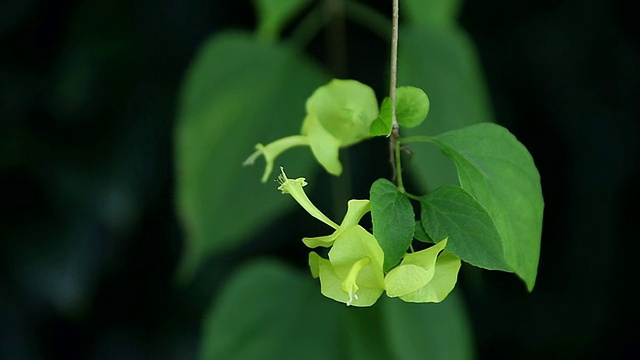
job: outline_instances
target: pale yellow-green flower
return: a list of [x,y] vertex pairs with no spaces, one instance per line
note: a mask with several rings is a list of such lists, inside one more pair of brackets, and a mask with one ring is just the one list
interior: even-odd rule
[[421,303],[432,302],[437,303],[443,301],[453,289],[457,281],[458,272],[461,266],[461,260],[454,255],[444,250],[438,257],[435,268],[435,274],[429,283],[417,290],[399,297],[404,301],[408,302]]
[[256,145],[256,151],[245,161],[243,165],[252,165],[261,154],[266,160],[265,172],[262,177],[262,182],[266,182],[273,169],[275,160],[281,153],[290,148],[298,146],[310,146],[315,158],[328,172],[334,175],[340,175],[342,171],[342,166],[339,159],[339,149],[356,143],[370,137],[370,125],[378,116],[378,107],[377,100],[373,91],[370,87],[354,80],[342,80],[334,79],[329,83],[318,88],[306,102],[306,114],[301,129],[301,134],[287,137],[277,140],[267,145],[260,144]]
[[332,234],[324,236],[314,237],[306,237],[301,240],[310,248],[321,247],[330,247],[334,242],[345,230],[358,225],[360,220],[366,213],[370,211],[370,204],[369,200],[357,200],[353,199],[348,201],[348,207],[347,212],[341,224]]
[[312,216],[337,230],[338,225],[321,212],[310,200],[303,189],[303,187],[307,185],[305,178],[289,179],[286,175],[283,168],[281,167],[281,173],[278,177],[278,181],[281,185],[277,188],[284,194],[289,194]]
[[322,294],[337,301],[356,306],[370,306],[377,300],[384,291],[384,275],[382,265],[384,261],[384,253],[374,236],[357,224],[363,215],[370,211],[369,200],[349,200],[348,209],[342,223],[338,226],[311,203],[303,189],[307,184],[304,178],[289,179],[281,167],[281,174],[278,179],[280,183],[279,189],[282,193],[291,195],[309,214],[335,229],[331,235],[302,239],[308,247],[327,247],[332,246],[328,254],[329,259],[324,259],[314,252],[309,253],[309,264],[313,276],[320,278]]
[[314,252],[309,253],[309,264],[313,277],[320,278],[322,295],[346,304],[356,306],[372,306],[386,289],[388,297],[399,297],[406,302],[439,302],[445,299],[455,285],[460,264],[460,259],[444,250],[448,240],[445,239],[427,249],[404,255],[402,262],[385,276],[383,271],[384,253],[375,237],[358,224],[363,215],[371,209],[369,200],[350,200],[343,221],[338,225],[321,212],[308,198],[303,188],[307,184],[304,178],[289,179],[281,166],[281,173],[278,179],[280,185],[278,189],[284,194],[289,194],[311,215],[334,229],[332,234],[324,236],[303,238],[303,242],[309,247],[331,247],[327,260]]
[[377,241],[370,233],[360,226],[356,225],[345,230],[337,237],[329,253],[329,259],[324,259],[314,252],[309,253],[309,263],[313,277],[320,277],[322,295],[349,305],[364,307],[373,305],[384,291],[384,275],[382,267],[384,259],[384,254]]
[[298,135],[293,135],[275,141],[267,145],[259,144],[255,146],[256,151],[244,161],[243,166],[252,165],[259,156],[264,156],[266,164],[264,173],[261,179],[262,182],[266,182],[273,169],[275,159],[283,152],[293,147],[300,146],[309,145],[308,139],[306,136]]

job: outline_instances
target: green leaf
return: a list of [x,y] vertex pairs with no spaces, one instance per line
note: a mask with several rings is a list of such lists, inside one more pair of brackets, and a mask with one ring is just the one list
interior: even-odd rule
[[409,19],[411,23],[418,25],[433,26],[452,26],[456,24],[456,19],[460,10],[461,2],[460,0],[431,0],[427,1],[423,0],[404,0],[402,3],[403,11]]
[[397,88],[396,118],[401,127],[407,127],[411,128],[420,125],[424,120],[428,114],[429,110],[429,99],[426,94],[422,89],[410,86],[405,86]]
[[385,97],[381,105],[379,115],[374,121],[371,125],[370,132],[370,136],[387,136],[391,133],[392,127],[392,112],[391,105],[389,97]]
[[384,271],[387,272],[398,263],[408,248],[413,238],[415,227],[415,217],[412,206],[408,198],[392,183],[385,179],[378,179],[372,185],[370,190],[371,214],[373,225],[373,234],[380,244],[384,252]]
[[439,239],[448,238],[447,250],[466,262],[479,267],[492,270],[512,271],[505,258],[502,239],[491,217],[483,207],[464,189],[454,186],[443,186],[421,199],[421,219],[424,228],[432,239]]
[[[486,87],[477,54],[473,45],[464,31],[456,27],[445,28],[405,26],[400,29],[402,36],[402,45],[399,50],[398,80],[401,85],[409,84],[424,89],[433,105],[429,111],[429,121],[424,125],[413,129],[407,128],[401,130],[402,136],[432,135],[482,122],[493,121]],[[431,147],[421,147],[412,160],[411,165],[412,173],[417,176],[417,184],[427,184],[423,190],[433,189],[446,184],[457,184],[456,170],[452,163],[436,149]],[[432,3],[419,0],[425,4]]]
[[311,1],[309,0],[253,0],[257,11],[258,21],[258,29],[257,29],[259,36],[271,40],[276,39],[285,25]]
[[[396,117],[400,126],[405,127],[415,127],[421,124],[429,113],[429,100],[425,92],[418,88],[409,86],[397,87],[396,102]],[[381,105],[379,116],[371,125],[370,132],[371,136],[388,136],[392,128],[392,115],[391,102],[389,97],[385,97]]]
[[386,325],[382,316],[382,306],[376,306],[365,308],[360,308],[355,311],[347,311],[344,318],[345,323],[343,329],[345,334],[347,349],[346,356],[342,359],[357,360],[381,360],[394,359],[390,352],[387,336]]
[[435,304],[431,303],[419,304],[406,303],[397,299],[381,298],[380,302],[383,316],[384,329],[387,333],[391,349],[395,359],[412,360],[421,360],[427,358],[431,360],[447,360],[451,359],[462,360],[474,358],[474,348],[471,327],[461,297],[454,290],[443,303]]
[[496,124],[484,123],[434,136],[433,141],[438,144],[444,154],[455,162],[462,187],[470,193],[481,204],[491,217],[501,237],[506,261],[513,271],[525,281],[529,290],[533,289],[535,282],[539,257],[543,210],[544,206],[539,174],[531,156],[525,147],[506,129]]
[[422,242],[429,243],[435,243],[435,242],[429,235],[425,230],[424,228],[421,220],[416,220],[415,225],[414,238]]
[[321,296],[315,283],[310,276],[301,274],[286,266],[273,261],[265,260],[244,265],[221,290],[220,295],[204,319],[199,358],[203,360],[226,359],[334,359],[340,356],[341,339],[336,327],[345,315],[343,305],[329,301]]
[[[182,88],[176,132],[177,205],[181,222],[187,236],[187,247],[180,270],[183,280],[188,279],[202,260],[215,252],[247,240],[250,235],[296,204],[291,199],[273,190],[272,185],[259,185],[261,169],[257,167],[241,167],[248,151],[257,143],[298,132],[304,113],[303,104],[308,94],[328,80],[317,68],[291,49],[283,46],[269,46],[257,43],[248,34],[228,33],[211,39],[203,46],[189,70]],[[292,151],[282,156],[282,161],[293,174],[311,175],[315,163],[308,151]]]

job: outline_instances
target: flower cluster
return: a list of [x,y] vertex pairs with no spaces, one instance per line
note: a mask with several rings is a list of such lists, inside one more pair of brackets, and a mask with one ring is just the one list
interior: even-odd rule
[[280,184],[278,189],[284,194],[289,194],[312,216],[334,229],[333,233],[325,236],[304,238],[303,243],[310,248],[323,247],[330,247],[327,260],[313,251],[309,253],[309,264],[313,278],[320,278],[322,295],[332,299],[350,305],[363,307],[373,305],[384,291],[390,297],[397,297],[408,302],[439,302],[445,299],[455,285],[460,264],[460,259],[445,250],[447,238],[424,250],[405,254],[401,263],[386,274],[383,272],[384,252],[375,237],[359,224],[360,219],[370,210],[370,200],[349,200],[346,214],[340,225],[336,224],[312,204],[303,189],[307,184],[304,178],[288,179],[282,168],[278,180]]

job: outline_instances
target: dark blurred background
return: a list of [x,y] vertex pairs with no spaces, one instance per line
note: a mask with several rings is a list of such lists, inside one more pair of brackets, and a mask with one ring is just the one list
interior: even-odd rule
[[[122,1],[102,0],[70,1],[5,0],[0,5],[0,359],[134,359],[151,358],[192,359],[197,351],[201,319],[219,284],[201,279],[186,287],[176,287],[173,277],[185,242],[174,211],[173,135],[179,86],[190,62],[205,38],[226,28],[253,30],[256,18],[250,1]],[[477,46],[497,121],[510,129],[530,150],[539,168],[546,205],[538,282],[532,295],[507,274],[490,274],[481,291],[463,278],[461,284],[472,321],[479,358],[640,358],[635,257],[638,249],[638,143],[640,108],[640,41],[637,16],[623,1],[591,0],[532,1],[466,0],[459,20]],[[366,32],[348,27],[348,64],[358,78],[373,85],[379,94],[384,94],[385,60],[386,43]],[[307,53],[328,68],[326,44],[314,40]],[[389,12],[389,0],[366,1],[385,15]],[[370,41],[371,47],[356,46]]]

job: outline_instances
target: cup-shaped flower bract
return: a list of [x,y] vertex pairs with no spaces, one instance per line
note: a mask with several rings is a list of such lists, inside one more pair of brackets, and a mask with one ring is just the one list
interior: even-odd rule
[[399,297],[406,302],[441,302],[449,294],[456,284],[458,271],[461,264],[459,258],[443,250],[447,242],[447,238],[431,247],[414,253],[405,254],[401,264],[389,272],[385,278],[385,289],[389,297]]
[[329,252],[329,259],[324,259],[312,251],[309,256],[309,263],[313,277],[320,277],[322,295],[349,305],[364,307],[373,305],[384,291],[384,274],[382,268],[384,254],[377,241],[372,235],[360,226],[356,225],[347,229],[338,236]]
[[341,175],[342,167],[338,156],[339,148],[349,146],[370,137],[370,126],[378,116],[378,106],[375,94],[371,88],[354,80],[342,80],[334,79],[328,84],[317,89],[306,103],[307,116],[304,121],[301,133],[307,136],[313,153],[320,164],[330,173],[334,175]]
[[375,94],[370,87],[354,80],[346,80],[334,79],[328,84],[317,89],[306,102],[306,109],[308,114],[314,113],[322,127],[343,146],[349,146],[369,137],[371,124],[378,116],[379,109]]
[[461,266],[461,259],[446,251],[442,251],[436,262],[435,268],[435,272],[432,279],[426,285],[415,291],[399,297],[404,301],[408,302],[421,303],[432,302],[437,303],[443,301],[453,289],[457,281],[458,272]]
[[305,117],[302,128],[302,132],[306,137],[313,154],[317,161],[332,175],[340,175],[342,171],[342,166],[339,157],[339,150],[342,145],[340,141],[329,133],[322,125],[314,112],[311,112]]
[[354,80],[342,80],[334,79],[329,83],[318,88],[306,102],[306,114],[301,129],[301,134],[287,137],[275,141],[265,146],[261,144],[256,145],[256,151],[243,164],[250,165],[254,163],[258,157],[264,156],[266,163],[265,171],[262,178],[262,182],[266,182],[273,168],[276,157],[287,149],[297,146],[309,145],[316,160],[330,173],[334,175],[340,175],[342,171],[342,166],[339,159],[339,149],[356,143],[370,137],[370,127],[372,123],[378,116],[378,109],[377,100],[373,91],[370,87]]

